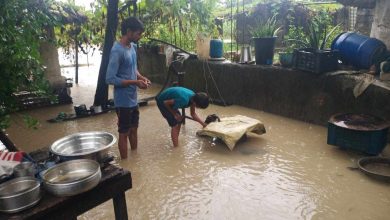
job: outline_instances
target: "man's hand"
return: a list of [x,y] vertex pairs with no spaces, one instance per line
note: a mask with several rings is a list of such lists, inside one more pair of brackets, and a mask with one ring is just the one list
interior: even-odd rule
[[151,81],[146,77],[138,73],[138,79],[144,81],[149,87],[151,85]]
[[151,85],[151,81],[147,78],[143,76],[143,82],[144,80],[149,87]]
[[137,80],[137,84],[136,82],[137,87],[139,87],[141,89],[147,89],[148,88],[148,84],[146,82],[142,80]]

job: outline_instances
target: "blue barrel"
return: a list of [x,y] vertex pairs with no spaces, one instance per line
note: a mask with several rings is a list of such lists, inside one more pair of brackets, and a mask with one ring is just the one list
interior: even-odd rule
[[223,56],[223,44],[222,40],[218,39],[212,39],[210,42],[210,57],[213,58],[222,58]]
[[359,68],[368,69],[374,64],[380,61],[383,57],[387,51],[386,46],[383,42],[375,38],[371,38],[366,36],[351,32],[341,34],[336,37],[332,43],[331,48],[333,50],[339,50],[340,58],[343,63],[350,64],[354,66]]

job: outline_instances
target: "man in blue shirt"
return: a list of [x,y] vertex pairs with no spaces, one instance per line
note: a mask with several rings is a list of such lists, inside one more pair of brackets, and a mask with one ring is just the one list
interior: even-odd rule
[[178,146],[178,137],[180,132],[181,124],[183,117],[178,110],[182,108],[190,107],[191,118],[201,124],[204,128],[207,124],[202,121],[198,116],[195,111],[196,108],[200,108],[204,109],[208,107],[209,103],[209,98],[207,94],[200,92],[195,94],[193,91],[183,87],[172,87],[165,90],[159,95],[155,98],[159,109],[161,113],[168,123],[171,128],[171,137],[174,147]]
[[114,86],[114,102],[118,118],[118,127],[119,137],[118,146],[122,160],[127,158],[127,139],[129,139],[131,149],[137,149],[137,131],[139,120],[139,116],[137,94],[137,88],[146,89],[150,85],[150,81],[139,73],[137,66],[136,45],[132,42],[137,42],[141,37],[144,31],[144,26],[141,21],[134,17],[130,17],[123,21],[121,25],[121,39],[117,42],[115,42],[111,50],[109,62],[106,75],[106,83]]

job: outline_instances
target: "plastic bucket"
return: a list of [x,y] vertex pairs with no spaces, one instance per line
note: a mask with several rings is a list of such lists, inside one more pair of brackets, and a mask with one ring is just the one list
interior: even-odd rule
[[375,38],[371,38],[366,36],[351,32],[340,34],[340,35],[336,37],[332,43],[331,48],[333,50],[338,50],[340,55],[340,59],[344,62],[342,63],[350,64],[359,68],[369,69],[374,63],[380,62],[383,57],[387,51],[386,46],[383,42]]
[[211,40],[210,41],[210,57],[213,58],[222,58],[223,56],[223,44],[222,40],[218,39],[213,39]]
[[267,38],[253,38],[254,43],[255,47],[255,54],[256,64],[259,65],[272,65],[273,61],[274,52],[275,44],[277,37],[271,37]]

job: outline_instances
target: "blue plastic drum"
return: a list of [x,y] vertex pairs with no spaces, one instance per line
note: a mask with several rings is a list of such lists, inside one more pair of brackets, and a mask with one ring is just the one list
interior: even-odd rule
[[340,55],[341,60],[343,63],[352,65],[359,68],[368,69],[374,64],[381,61],[385,54],[387,50],[386,45],[381,41],[375,38],[371,38],[366,36],[351,32],[341,34],[336,37],[332,43],[331,48],[333,50],[338,50]]
[[222,58],[223,56],[223,44],[222,40],[218,39],[212,39],[210,42],[210,57],[213,58]]

